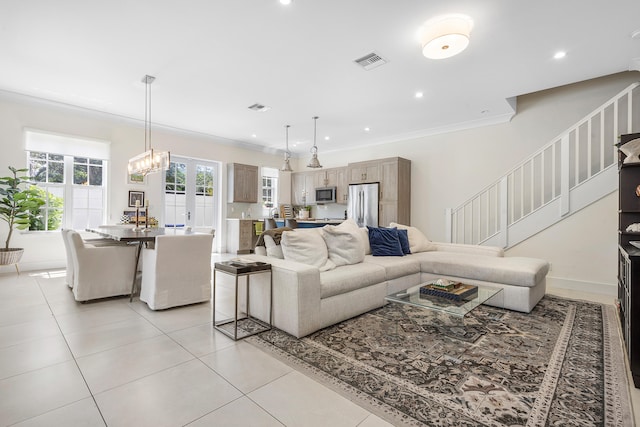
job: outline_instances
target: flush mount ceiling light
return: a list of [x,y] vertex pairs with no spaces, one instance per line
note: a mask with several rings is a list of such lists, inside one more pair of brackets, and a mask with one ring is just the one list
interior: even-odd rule
[[312,148],[311,149],[312,157],[307,167],[312,168],[322,168],[322,166],[319,162],[317,155],[318,147],[317,149],[316,140],[317,122],[318,116],[314,116],[313,118],[314,122],[314,143]]
[[149,75],[145,75],[142,80],[145,85],[145,151],[142,153],[128,160],[128,170],[129,174],[139,174],[143,175],[168,169],[170,162],[170,152],[166,151],[162,152],[154,152],[151,142],[151,94],[150,85],[154,82],[155,77]]
[[422,51],[424,56],[431,59],[443,59],[451,57],[460,53],[465,50],[469,43],[470,32],[473,26],[473,22],[467,15],[451,14],[436,17],[427,21],[421,28],[419,32],[419,37],[422,47]]
[[284,157],[284,162],[280,170],[284,172],[292,172],[292,169],[290,165],[290,158],[291,154],[289,150],[288,141],[288,130],[290,126],[291,125],[285,125],[285,129],[286,133],[285,135],[286,145],[286,149]]

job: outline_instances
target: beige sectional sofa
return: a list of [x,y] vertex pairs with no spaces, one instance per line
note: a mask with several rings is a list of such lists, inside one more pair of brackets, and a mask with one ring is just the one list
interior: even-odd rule
[[[326,230],[318,229],[296,230],[283,233],[282,247],[274,251],[274,240],[265,239],[271,256],[266,256],[266,248],[256,248],[256,254],[242,257],[270,263],[272,267],[273,283],[273,322],[276,327],[299,338],[317,330],[385,305],[385,295],[403,290],[437,278],[446,278],[476,285],[485,285],[503,288],[502,296],[489,304],[523,312],[530,312],[545,293],[548,263],[541,259],[518,257],[505,257],[502,248],[429,242],[416,228],[410,228],[408,234],[412,253],[404,256],[374,256],[370,254],[366,229],[358,229],[355,223],[344,223],[339,226],[325,226]],[[340,240],[325,240],[329,243],[327,264],[319,265],[298,262],[296,256],[288,256],[288,236],[300,236],[286,233],[316,233],[321,236],[331,230],[344,232],[338,237],[351,239],[343,245]],[[362,252],[350,260],[361,261],[343,264],[344,259],[331,257],[332,246],[339,251],[351,247],[351,253],[360,251],[358,241],[362,241]],[[322,251],[319,240],[313,235],[312,250],[301,250],[303,258],[311,252]],[[254,306],[256,299],[252,296],[252,314],[260,313],[264,308]],[[252,281],[267,281],[264,277],[255,276]],[[281,251],[285,259],[279,259]]]

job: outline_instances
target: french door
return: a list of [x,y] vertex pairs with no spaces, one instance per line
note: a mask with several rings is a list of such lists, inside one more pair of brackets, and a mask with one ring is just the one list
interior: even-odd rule
[[219,164],[216,162],[172,156],[169,168],[164,174],[163,185],[165,190],[164,195],[164,227],[215,227],[219,219]]

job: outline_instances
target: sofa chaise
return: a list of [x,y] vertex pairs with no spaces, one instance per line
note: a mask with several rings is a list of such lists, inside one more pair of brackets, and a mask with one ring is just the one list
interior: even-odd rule
[[[539,259],[520,257],[505,257],[502,248],[473,245],[430,242],[417,228],[392,223],[388,230],[397,230],[409,240],[408,254],[401,256],[374,256],[371,249],[374,242],[369,239],[370,231],[349,220],[339,225],[313,229],[298,229],[281,233],[281,243],[267,235],[264,239],[265,247],[256,247],[256,254],[242,256],[257,261],[267,262],[272,265],[273,285],[273,326],[297,337],[302,337],[318,330],[384,305],[386,296],[437,278],[445,278],[475,285],[484,285],[503,288],[502,297],[488,300],[488,304],[522,312],[530,312],[545,293],[548,262]],[[264,302],[268,299],[251,297],[251,312],[258,317],[267,312],[264,304],[260,305],[260,299]],[[267,278],[256,276],[251,285],[265,290]]]

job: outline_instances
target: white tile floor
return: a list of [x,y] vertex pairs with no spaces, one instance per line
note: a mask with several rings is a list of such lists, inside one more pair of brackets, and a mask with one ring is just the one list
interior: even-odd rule
[[[57,270],[43,273],[0,274],[0,425],[37,426],[272,426],[390,426],[386,422],[244,341],[235,342],[211,328],[211,304],[207,303],[154,313],[136,299],[130,304],[127,297],[84,304],[76,303],[65,281],[64,271]],[[580,294],[580,298],[612,303],[612,297]],[[578,297],[575,292],[555,290],[557,294]],[[638,390],[632,389],[635,404],[640,401]]]

